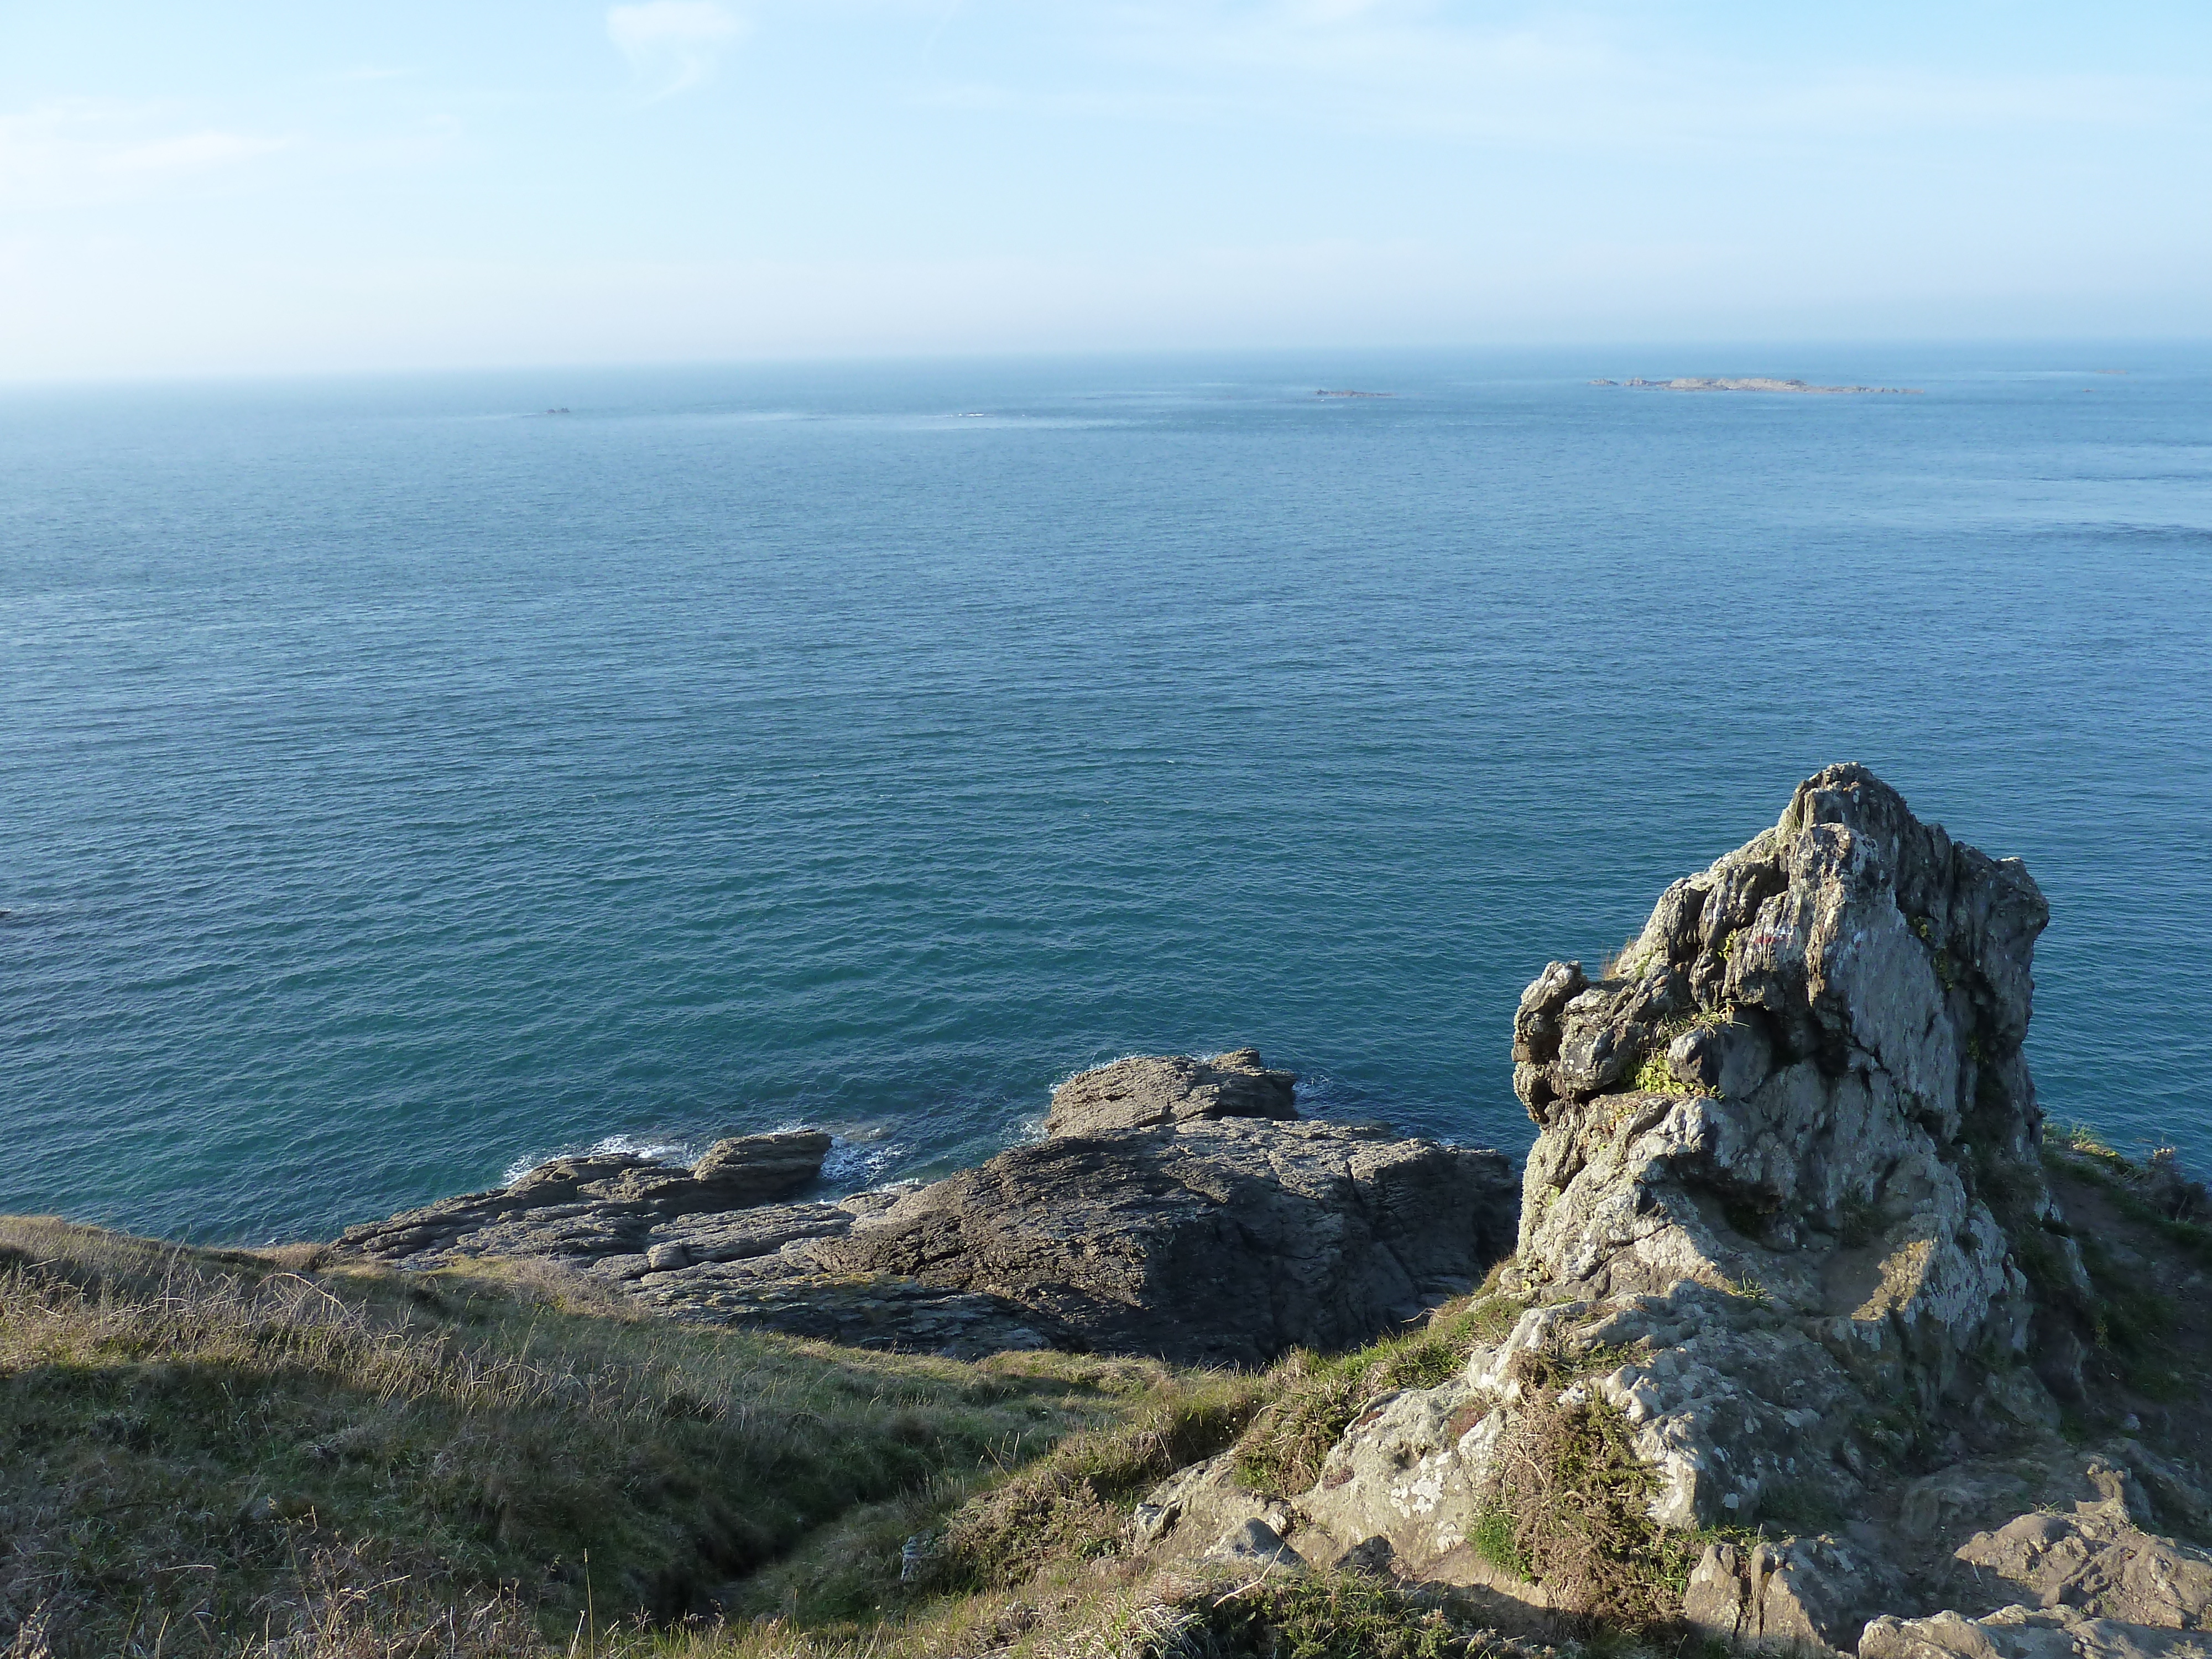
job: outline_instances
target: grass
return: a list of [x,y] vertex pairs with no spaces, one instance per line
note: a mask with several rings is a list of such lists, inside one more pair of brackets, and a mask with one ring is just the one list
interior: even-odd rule
[[[1042,1354],[970,1365],[645,1320],[581,1281],[546,1273],[404,1275],[332,1262],[313,1252],[255,1254],[173,1248],[49,1220],[0,1219],[0,1631],[30,1624],[51,1656],[225,1653],[245,1633],[314,1628],[345,1607],[368,1622],[415,1620],[409,1599],[492,1631],[642,1615],[664,1621],[706,1608],[714,1592],[872,1507],[922,1502],[941,1509],[1071,1436],[1141,1418],[1184,1388],[1167,1367]],[[363,1599],[374,1583],[404,1589]]]
[[1601,982],[1632,978],[1639,975],[1645,963],[1645,957],[1640,951],[1641,933],[1628,939],[1618,950],[1607,955],[1601,959],[1597,980]]
[[1273,1367],[1264,1380],[1266,1401],[1236,1444],[1237,1477],[1255,1489],[1287,1495],[1305,1490],[1317,1480],[1328,1452],[1361,1413],[1390,1394],[1405,1389],[1436,1386],[1459,1370],[1476,1347],[1502,1341],[1529,1304],[1498,1289],[1496,1270],[1484,1289],[1462,1302],[1438,1310],[1424,1330],[1328,1359],[1301,1350]]
[[1471,1659],[1504,1649],[1494,1633],[1443,1603],[1426,1604],[1384,1583],[1353,1571],[1261,1578],[1227,1590],[1203,1589],[1168,1606],[1160,1630],[1151,1640],[1131,1644],[1134,1659]]
[[2161,1238],[2205,1266],[2212,1267],[2212,1225],[2192,1218],[2179,1218],[2162,1211],[2144,1196],[2161,1159],[2172,1158],[2168,1150],[2154,1152],[2147,1164],[2138,1164],[2120,1154],[2085,1126],[2075,1124],[2061,1127],[2047,1138],[2043,1155],[2048,1166],[2104,1188],[2120,1213],[2156,1232]]
[[1117,1542],[1130,1509],[1143,1493],[1178,1469],[1222,1451],[1250,1421],[1262,1384],[1250,1376],[1218,1373],[1170,1393],[1148,1391],[1152,1402],[1132,1420],[1114,1427],[1072,1436],[1031,1465],[974,1496],[950,1516],[943,1532],[932,1583],[965,1589],[1004,1588],[1027,1579],[1054,1563],[1087,1560],[1104,1555]]
[[974,1597],[944,1604],[911,1620],[860,1631],[824,1633],[781,1621],[665,1639],[653,1650],[662,1659],[941,1659],[946,1655],[1006,1656],[1006,1659],[1480,1659],[1480,1656],[1536,1655],[1543,1650],[1506,1642],[1455,1598],[1420,1595],[1356,1571],[1247,1574],[1218,1570],[1105,1577],[1039,1595]]
[[[1231,1569],[1163,1571],[1119,1550],[1133,1503],[1173,1470],[1232,1446],[1245,1478],[1275,1491],[1302,1491],[1351,1419],[1396,1389],[1440,1383],[1510,1331],[1528,1305],[1492,1282],[1419,1329],[1335,1358],[1297,1353],[1259,1376],[1048,1352],[968,1364],[657,1322],[577,1278],[507,1267],[408,1276],[305,1249],[263,1253],[180,1249],[51,1221],[0,1218],[0,1659],[908,1659],[954,1653],[1181,1659],[1462,1659],[1508,1646],[1451,1607],[1350,1571],[1221,1577]],[[1552,1405],[1508,1446],[1542,1472],[1475,1528],[1486,1559],[1601,1617],[1646,1619],[1702,1541],[1657,1537],[1644,1512],[1650,1474],[1632,1460],[1617,1413]],[[1529,1378],[1552,1401],[1565,1373],[1531,1356]]]
[[1522,1403],[1497,1451],[1500,1488],[1513,1494],[1511,1554],[1520,1571],[1547,1586],[1554,1606],[1632,1629],[1661,1626],[1676,1620],[1689,1572],[1707,1542],[1705,1535],[1662,1528],[1650,1518],[1650,1505],[1656,1475],[1634,1451],[1632,1429],[1619,1411],[1597,1396],[1570,1386],[1619,1360],[1615,1352],[1573,1356],[1523,1350],[1512,1361],[1514,1375],[1523,1385]]
[[[2108,1378],[2154,1401],[2186,1400],[2194,1391],[2193,1361],[2172,1340],[2180,1315],[2172,1301],[2146,1283],[2142,1273],[2118,1260],[2095,1229],[2067,1228],[2087,1276],[2091,1293],[2085,1299],[2076,1289],[2065,1298],[2093,1340]],[[2047,1171],[2096,1188],[2118,1215],[2201,1266],[2212,1266],[2212,1229],[2201,1221],[2177,1217],[2156,1202],[2162,1180],[2172,1182],[2171,1152],[2155,1153],[2145,1164],[2130,1160],[2081,1124],[2055,1126],[2047,1135],[2042,1154]],[[2017,1231],[2014,1244],[2032,1279],[2057,1279],[2049,1239],[2035,1234],[2022,1249]]]

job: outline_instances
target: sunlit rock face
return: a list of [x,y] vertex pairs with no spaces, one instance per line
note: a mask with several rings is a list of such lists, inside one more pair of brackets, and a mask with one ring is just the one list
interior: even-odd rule
[[[1865,1618],[1896,1602],[1898,1576],[1878,1551],[1796,1525],[1801,1517],[1869,1515],[1889,1506],[1915,1459],[1966,1457],[2050,1431],[2057,1404],[2024,1359],[2036,1352],[2059,1389],[2079,1386],[2070,1335],[2038,1342],[2036,1297],[2023,1264],[2069,1284],[2081,1273],[2070,1242],[2044,1231],[2051,1210],[2037,1156],[2040,1118],[2021,1048],[2031,1013],[2031,951],[2049,913],[2025,866],[1954,842],[1863,767],[1840,764],[1802,784],[1775,827],[1662,893],[1639,936],[1595,978],[1577,962],[1549,963],[1523,993],[1514,1026],[1514,1085],[1541,1132],[1525,1166],[1518,1255],[1503,1288],[1526,1309],[1449,1383],[1397,1396],[1352,1425],[1301,1510],[1337,1540],[1384,1535],[1407,1566],[1503,1580],[1470,1554],[1470,1540],[1528,1508],[1546,1422],[1595,1406],[1644,1471],[1640,1489],[1656,1537],[1732,1527],[1763,1528],[1772,1547],[1715,1547],[1691,1574],[1692,1613],[1733,1636],[1851,1646]],[[1539,1601],[1562,1593],[1557,1583],[1523,1589]]]

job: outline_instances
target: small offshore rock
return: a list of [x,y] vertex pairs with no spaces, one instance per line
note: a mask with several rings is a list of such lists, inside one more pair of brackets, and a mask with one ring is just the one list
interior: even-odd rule
[[678,1318],[964,1359],[1049,1346],[1214,1364],[1263,1364],[1293,1346],[1348,1347],[1399,1327],[1474,1285],[1510,1246],[1518,1183],[1498,1152],[1398,1138],[1381,1126],[1297,1121],[1291,1073],[1267,1069],[1249,1048],[1216,1055],[1134,1057],[1073,1079],[1056,1096],[1056,1133],[927,1187],[912,1182],[828,1203],[792,1195],[817,1179],[830,1137],[804,1130],[720,1140],[690,1170],[623,1153],[552,1160],[501,1189],[450,1200],[349,1231],[343,1243],[374,1261],[418,1269],[476,1256],[541,1260],[579,1272]]

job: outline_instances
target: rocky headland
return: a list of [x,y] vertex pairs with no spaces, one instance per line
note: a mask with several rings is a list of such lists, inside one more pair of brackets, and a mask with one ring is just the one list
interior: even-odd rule
[[[1515,1086],[1540,1131],[1526,1164],[1516,1253],[1480,1304],[1491,1316],[1449,1379],[1372,1398],[1328,1449],[1304,1491],[1270,1490],[1231,1454],[1177,1475],[1140,1510],[1155,1551],[1253,1550],[1328,1562],[1363,1551],[1414,1579],[1476,1586],[1497,1603],[1691,1626],[1740,1644],[1856,1651],[1864,1659],[2203,1654],[2212,1615],[2212,1556],[2190,1542],[2208,1527],[2202,1416],[2161,1408],[2143,1394],[2196,1397],[2199,1375],[2130,1378],[2113,1361],[2113,1304],[2084,1267],[2081,1224],[2112,1224],[2098,1149],[2051,1158],[2026,1058],[2033,947],[2049,912],[2026,867],[1954,841],[1861,767],[1836,766],[1802,784],[1774,828],[1662,893],[1642,933],[1601,975],[1553,961],[1527,988],[1515,1021]],[[2203,1192],[2156,1161],[2124,1188],[2145,1240],[2204,1205]],[[2205,1304],[2203,1261],[2163,1249],[2122,1271]],[[2148,1348],[2190,1365],[2202,1334],[2142,1333]],[[2073,1171],[2083,1212],[2069,1212],[2054,1194],[2047,1167]]]
[[1954,840],[1861,766],[1807,779],[1770,829],[1662,891],[1638,933],[1607,963],[1535,962],[1498,1062],[1537,1129],[1519,1170],[1502,1154],[1300,1115],[1293,1078],[1251,1051],[1119,1060],[1060,1085],[1037,1139],[943,1179],[842,1195],[821,1179],[831,1137],[811,1129],[724,1139],[687,1167],[629,1155],[556,1158],[511,1182],[275,1252],[193,1250],[36,1218],[0,1218],[1,1637],[16,1659],[154,1650],[192,1620],[207,1651],[313,1659],[401,1652],[545,1659],[614,1605],[645,1653],[693,1617],[699,1655],[1322,1655],[1538,1659],[1600,1638],[1626,1656],[1778,1650],[1886,1659],[2207,1659],[2212,1626],[2212,1198],[2164,1152],[2130,1163],[2082,1130],[2046,1125],[2025,1054],[2045,900],[2025,866]]

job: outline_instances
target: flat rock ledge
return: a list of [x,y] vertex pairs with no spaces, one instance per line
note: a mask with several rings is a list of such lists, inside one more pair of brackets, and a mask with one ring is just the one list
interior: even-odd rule
[[1267,1069],[1255,1049],[1211,1056],[1134,1057],[1076,1076],[1055,1091],[1043,1141],[1016,1147],[946,1180],[811,1199],[831,1137],[812,1130],[722,1139],[690,1170],[626,1154],[556,1159],[500,1189],[455,1198],[346,1231],[339,1244],[375,1261],[424,1271],[472,1257],[547,1261],[610,1285],[670,1317],[960,1358],[1039,1347],[1156,1356],[1183,1363],[1260,1365],[1294,1346],[1344,1349],[1401,1326],[1474,1285],[1513,1247],[1518,1182],[1501,1153],[1398,1137],[1386,1127],[1298,1120],[1291,1073]]

